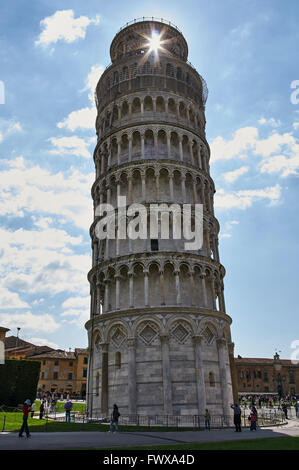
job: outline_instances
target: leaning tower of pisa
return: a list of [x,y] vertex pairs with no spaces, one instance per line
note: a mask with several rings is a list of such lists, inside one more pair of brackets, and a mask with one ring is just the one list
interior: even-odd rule
[[[187,60],[188,46],[181,32],[171,23],[151,18],[129,23],[116,34],[110,47],[111,63],[100,78],[96,89],[97,117],[96,121],[97,143],[94,153],[96,176],[92,189],[95,218],[90,230],[93,257],[92,268],[88,274],[91,296],[90,320],[86,324],[89,339],[88,406],[89,413],[106,415],[116,402],[120,408],[122,415],[204,415],[206,407],[216,416],[229,416],[234,390],[233,353],[230,330],[231,318],[226,314],[223,290],[224,267],[220,263],[218,249],[219,224],[214,215],[213,198],[215,191],[209,165],[210,151],[205,135],[205,108],[207,89],[204,79]],[[96,236],[96,225],[99,219],[95,209],[105,202],[116,208],[118,196],[126,196],[127,206],[138,202],[148,209],[151,203],[203,204],[203,244],[200,249],[186,251],[182,240],[171,237],[167,240],[160,237],[150,238],[148,231],[146,239],[123,239],[117,236],[119,228],[116,223],[116,238],[101,240]],[[133,216],[126,214],[125,221],[132,220]]]

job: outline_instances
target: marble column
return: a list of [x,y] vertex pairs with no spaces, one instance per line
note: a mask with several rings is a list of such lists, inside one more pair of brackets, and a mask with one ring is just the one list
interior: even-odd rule
[[121,144],[120,140],[117,140],[117,164],[120,165],[121,157]]
[[207,298],[206,281],[206,275],[205,273],[201,273],[200,277],[201,279],[202,285],[203,301],[203,305],[206,309],[208,305]]
[[120,278],[121,278],[120,274],[117,274],[113,277],[115,277],[115,281],[116,299],[116,309],[117,311],[120,307]]
[[129,280],[129,308],[134,307],[134,273],[132,272],[128,272]]
[[185,203],[186,203],[186,186],[185,181],[186,183],[186,177],[185,175],[181,175],[181,184],[182,198],[182,202]]
[[169,160],[171,157],[171,153],[170,138],[170,134],[171,133],[167,132],[167,155]]
[[128,411],[130,415],[137,415],[137,397],[136,374],[136,342],[135,338],[127,338],[128,354]]
[[145,137],[143,133],[141,136],[141,159],[144,159],[145,157],[144,141]]
[[160,303],[161,305],[165,305],[165,298],[164,281],[164,271],[162,270],[159,271],[160,277]]
[[181,135],[179,135],[179,147],[180,161],[183,161],[183,152],[182,139],[183,139]]
[[173,204],[174,200],[174,195],[173,180],[174,176],[171,172],[171,174],[169,174],[169,184],[170,196],[170,200]]
[[104,307],[105,312],[106,314],[109,310],[109,284],[110,280],[106,278],[104,281],[105,283],[105,290]]
[[194,351],[195,359],[195,371],[197,391],[198,411],[199,416],[202,417],[205,415],[206,405],[206,395],[205,384],[204,373],[203,358],[202,345],[203,339],[201,335],[194,335],[193,338]]
[[163,388],[164,410],[164,415],[173,415],[172,402],[172,396],[171,377],[171,373],[169,349],[169,335],[164,333],[160,333],[162,356],[162,360],[163,382]]
[[194,271],[190,271],[189,274],[190,284],[190,304],[191,306],[195,305],[194,300],[195,289],[194,276]]
[[143,272],[144,276],[144,301],[145,307],[148,307],[149,305],[149,290],[148,273],[149,275],[148,271],[145,271]]
[[104,415],[108,413],[108,345],[107,343],[103,343],[101,344],[102,354],[102,359],[101,364],[102,362],[101,381],[101,411]]
[[177,269],[176,271],[174,271],[175,278],[176,294],[176,301],[177,305],[180,305],[181,303],[180,287],[180,283],[179,272]]
[[145,182],[146,184],[145,174],[143,171],[141,174],[142,190],[142,202],[145,202],[146,200],[146,187]]
[[235,404],[239,401],[238,394],[238,386],[237,371],[234,359],[234,343],[232,342],[228,343],[229,361],[230,365],[230,369],[232,381],[232,386],[233,400]]
[[129,145],[129,157],[128,159],[130,163],[132,160],[132,136],[130,136],[128,137]]
[[218,356],[219,364],[220,384],[222,395],[223,412],[224,418],[225,423],[228,424],[228,419],[230,415],[230,409],[228,383],[229,377],[228,377],[226,360],[227,354],[227,343],[224,338],[220,338],[217,340]]

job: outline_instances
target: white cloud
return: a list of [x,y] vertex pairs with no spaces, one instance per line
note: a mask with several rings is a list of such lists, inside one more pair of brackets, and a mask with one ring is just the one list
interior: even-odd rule
[[22,132],[22,127],[20,123],[12,120],[8,120],[0,119],[0,142],[4,140],[8,135],[13,134],[17,132]]
[[64,154],[72,155],[89,159],[91,156],[88,150],[90,143],[81,138],[74,136],[69,137],[61,137],[57,138],[53,137],[49,139],[49,140],[56,149],[54,150],[50,150],[49,153],[57,155],[66,155]]
[[53,173],[36,165],[31,165],[22,158],[24,157],[19,157],[7,164],[7,168],[0,173],[0,215],[4,216],[13,214],[16,216],[22,216],[25,212],[38,213],[40,217],[56,215],[67,220],[76,226],[85,229],[90,225],[92,218],[92,204],[90,194],[90,189],[95,177],[93,173],[86,174],[80,173],[77,169],[71,168],[67,176],[61,172]]
[[89,18],[85,16],[81,16],[77,18],[74,17],[74,10],[58,10],[51,16],[49,16],[40,21],[40,24],[43,29],[37,41],[35,41],[35,45],[42,45],[46,46],[51,43],[55,43],[59,40],[63,40],[70,43],[79,38],[84,39],[86,34],[86,30],[89,25],[93,23],[95,24],[99,24],[99,15],[94,18]]
[[50,341],[44,338],[39,338],[33,337],[25,340],[35,345],[40,346],[48,346],[54,349],[59,349],[59,347],[57,344]]
[[270,201],[270,205],[277,203],[280,197],[281,188],[278,184],[271,187],[267,187],[262,189],[246,190],[241,190],[229,193],[222,190],[218,190],[215,195],[215,208],[220,209],[233,209],[231,208],[245,209],[252,206],[253,202],[263,199],[267,199]]
[[258,122],[259,124],[264,125],[268,125],[275,128],[280,126],[281,125],[281,121],[276,119],[272,117],[272,118],[267,119],[263,117],[258,120]]
[[62,307],[67,309],[74,308],[72,309],[77,309],[84,308],[89,309],[90,300],[90,296],[85,296],[87,297],[71,297],[67,299],[67,300],[63,302]]
[[235,181],[242,175],[248,172],[249,168],[250,167],[244,166],[243,166],[238,169],[222,174],[223,177],[227,183],[231,183]]
[[23,329],[28,330],[34,332],[41,332],[52,333],[56,331],[60,326],[54,319],[51,315],[47,314],[38,315],[34,315],[29,311],[23,313],[0,313],[0,324],[5,326],[9,328],[14,328],[17,326]]
[[299,122],[294,122],[293,124],[293,128],[296,130],[299,129]]
[[94,129],[97,112],[94,101],[94,94],[96,86],[104,70],[104,65],[93,65],[90,71],[85,82],[85,87],[80,91],[89,91],[88,97],[91,103],[91,107],[87,107],[77,110],[73,111],[62,121],[57,123],[57,128],[66,128],[72,132],[79,128],[80,129]]
[[70,131],[74,131],[79,128],[83,129],[87,129],[94,128],[95,124],[96,116],[97,112],[95,107],[90,108],[86,107],[72,112],[61,122],[57,123],[57,128],[66,128],[70,130]]
[[232,139],[227,141],[220,136],[216,137],[210,144],[211,152],[211,163],[222,159],[227,160],[232,158],[237,157],[241,158],[245,156],[247,151],[254,148],[258,135],[258,129],[254,127],[244,127],[246,128],[241,128],[234,132]]
[[105,69],[104,65],[99,64],[91,67],[91,69],[87,77],[84,89],[82,90],[87,91],[89,91],[89,97],[90,101],[94,102],[94,95],[95,89],[100,78]]
[[[0,285],[0,309],[18,309],[27,308],[29,307],[28,303],[25,302],[21,300],[18,293],[13,292],[9,291],[6,287]],[[1,258],[1,263],[3,260],[3,255]]]
[[[237,130],[233,135],[232,139],[226,140],[219,136],[211,142],[211,163],[220,160],[226,160],[234,158],[245,158],[247,153],[251,153],[261,158],[259,168],[262,173],[281,173],[281,177],[286,177],[292,174],[298,174],[299,166],[299,146],[298,139],[288,132],[282,134],[275,132],[260,140],[258,134],[258,129],[254,127],[245,127]],[[229,172],[226,174],[228,179],[235,176],[234,172]]]

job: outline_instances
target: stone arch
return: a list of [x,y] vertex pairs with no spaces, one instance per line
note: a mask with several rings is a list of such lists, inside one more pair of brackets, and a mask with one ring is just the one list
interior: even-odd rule
[[156,100],[156,111],[159,112],[165,112],[165,102],[163,97],[162,96],[158,96]]
[[[128,297],[129,287],[129,278],[128,273],[129,269],[127,265],[124,264],[119,267],[120,281],[119,292],[121,293],[119,294],[120,300],[120,309],[124,309],[129,307],[129,301]],[[123,241],[127,243],[127,240],[123,240]]]
[[176,160],[180,160],[179,140],[179,137],[177,133],[175,132],[171,132],[170,137],[170,145],[171,157]]
[[157,320],[150,317],[149,319],[143,318],[140,322],[139,321],[135,327],[137,341],[140,341],[147,346],[149,346],[155,343],[159,344],[160,341],[161,325]]
[[120,319],[117,319],[108,326],[107,331],[107,340],[114,350],[120,350],[125,348],[126,346],[126,341],[128,337],[129,333],[127,324]]
[[141,102],[139,97],[135,97],[132,102],[132,114],[140,113],[141,111]]
[[141,136],[139,131],[134,131],[132,137],[132,155],[133,159],[139,159],[141,155]]
[[164,129],[160,129],[158,132],[158,154],[159,158],[163,158],[163,157],[167,156],[167,138],[166,133]]
[[160,291],[160,268],[159,264],[155,261],[152,261],[149,265],[149,277],[148,281],[149,287],[149,299],[151,299],[151,306],[156,306],[160,305],[161,294]]
[[218,337],[218,331],[217,324],[216,326],[212,319],[205,319],[200,322],[199,327],[199,331],[200,335],[204,338],[204,340],[207,345],[211,345]]
[[134,276],[134,284],[133,301],[134,307],[143,307],[144,305],[144,298],[145,300],[144,291],[144,278],[143,271],[144,273],[144,268],[143,264],[139,262],[135,262],[132,267],[132,269]]
[[180,118],[185,119],[187,118],[187,109],[185,104],[182,100],[179,104],[179,114]]
[[167,305],[176,305],[176,289],[174,281],[174,266],[173,262],[169,261],[165,261],[163,269],[165,292],[165,300]]
[[169,98],[168,101],[168,111],[171,115],[172,114],[176,115],[176,104],[174,99],[173,98]]
[[154,152],[154,134],[152,130],[151,129],[147,129],[145,132],[144,137],[144,150],[145,158],[151,158],[155,157]]
[[123,101],[121,107],[121,118],[124,118],[128,117],[129,113],[129,106],[127,101]]
[[144,112],[152,112],[153,110],[153,101],[151,96],[147,95],[144,99]]

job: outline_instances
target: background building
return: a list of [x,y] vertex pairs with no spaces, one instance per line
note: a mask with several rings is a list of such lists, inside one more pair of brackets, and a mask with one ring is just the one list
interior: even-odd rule
[[37,346],[14,336],[5,337],[5,357],[8,359],[23,359],[41,362],[40,375],[38,385],[38,392],[57,392],[60,394],[69,394],[74,397],[75,396],[84,398],[86,394],[86,389],[88,362],[88,356],[87,349],[81,348],[76,348],[72,351],[56,350],[47,346]]
[[257,394],[270,393],[282,396],[299,394],[299,364],[294,364],[289,360],[280,359],[279,355],[275,354],[273,359],[265,358],[243,358],[239,356],[235,358],[235,362],[237,373],[239,394]]
[[[105,202],[117,207],[117,196],[126,196],[127,204],[142,203],[148,209],[150,203],[202,204],[204,212],[204,243],[200,250],[184,250],[184,240],[162,239],[160,232],[156,238],[150,238],[148,230],[146,240],[98,239],[94,229],[100,217],[95,218],[90,230],[92,240],[93,264],[88,276],[91,288],[91,318],[86,325],[89,338],[90,364],[88,390],[88,412],[106,414],[116,401],[124,414],[203,415],[207,406],[213,414],[229,416],[233,395],[231,372],[234,366],[233,351],[230,330],[231,318],[226,314],[223,290],[224,267],[220,263],[218,249],[219,224],[214,215],[213,198],[215,190],[209,167],[210,150],[205,135],[205,108],[207,89],[205,81],[187,60],[188,46],[182,34],[174,25],[153,20],[129,23],[114,37],[110,49],[112,63],[101,76],[96,89],[97,110],[96,129],[98,140],[94,153],[96,176],[92,189],[94,208]],[[133,219],[129,216],[126,223]]]

